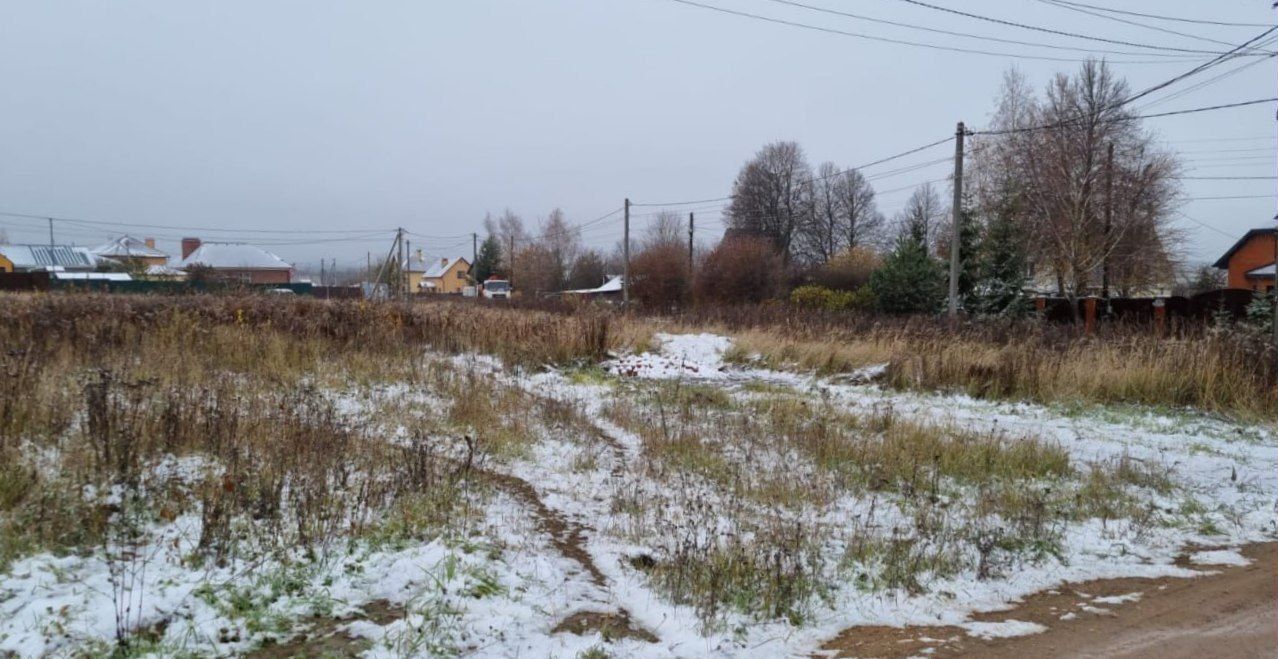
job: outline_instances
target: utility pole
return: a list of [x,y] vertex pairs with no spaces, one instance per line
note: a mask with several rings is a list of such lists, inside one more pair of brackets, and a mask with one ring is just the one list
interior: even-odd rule
[[513,233],[508,237],[509,245],[508,255],[509,257],[507,279],[508,285],[510,289],[510,295],[513,299],[514,289],[514,279],[513,275],[515,268],[515,238]]
[[630,299],[630,287],[631,283],[630,262],[630,210],[631,202],[627,197],[624,201],[624,223],[623,246],[624,265],[623,280],[623,306],[628,307]]
[[412,254],[411,247],[411,241],[407,241],[405,249],[406,258],[402,261],[401,278],[404,294],[407,295],[410,293],[410,285],[411,279],[410,275]]
[[689,278],[692,275],[694,262],[694,212],[689,212],[688,231],[688,266]]
[[1102,297],[1106,302],[1107,312],[1110,302],[1110,255],[1113,250],[1110,240],[1112,228],[1113,194],[1113,168],[1114,146],[1111,140],[1107,147],[1106,168],[1106,197],[1104,213],[1104,239],[1103,244],[1104,252],[1102,264]]
[[472,260],[470,265],[473,269],[475,263],[477,260],[477,234],[472,232]]
[[365,281],[369,281],[371,278],[371,251],[366,251],[366,262]]
[[320,278],[320,286],[323,287],[325,279],[325,261],[322,257],[320,263],[321,267]]
[[962,194],[964,145],[965,127],[963,122],[958,122],[955,139],[956,143],[953,184],[954,188],[952,212],[952,237],[950,253],[950,273],[948,297],[948,314],[952,320],[958,316],[958,285],[961,257],[960,253],[962,220]]
[[49,232],[49,243],[50,247],[55,247],[53,218],[48,218]]
[[402,297],[404,290],[404,246],[403,235],[404,231],[401,227],[397,229],[397,236],[396,240],[398,252],[397,256],[398,262],[398,275],[396,279],[396,295]]

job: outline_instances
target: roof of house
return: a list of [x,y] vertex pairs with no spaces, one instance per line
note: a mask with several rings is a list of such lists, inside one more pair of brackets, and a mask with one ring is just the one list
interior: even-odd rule
[[83,281],[112,281],[117,282],[128,281],[132,281],[132,277],[126,273],[102,272],[53,272],[52,277],[58,280]]
[[0,245],[0,253],[12,263],[15,269],[29,270],[52,269],[91,269],[96,266],[96,261],[91,253],[85,248],[65,246],[33,245]]
[[609,277],[607,281],[599,287],[587,289],[564,290],[563,293],[574,294],[590,294],[613,293],[621,292],[623,287],[623,275],[614,275]]
[[196,265],[219,269],[270,270],[291,270],[292,266],[274,254],[255,246],[241,243],[218,243],[204,242],[176,266],[183,269]]
[[145,270],[145,274],[149,276],[178,277],[185,277],[187,273],[177,268],[166,265],[149,265]]
[[1278,229],[1271,228],[1251,229],[1223,254],[1212,266],[1221,269],[1227,269],[1229,261],[1234,254],[1252,239],[1258,236],[1274,234]]
[[112,258],[168,258],[168,254],[148,245],[144,241],[125,235],[110,241],[91,250],[92,253],[98,256]]
[[469,265],[468,261],[462,257],[454,257],[450,258],[436,260],[433,264],[424,271],[423,278],[437,278],[442,277],[453,267],[459,263],[465,263]]

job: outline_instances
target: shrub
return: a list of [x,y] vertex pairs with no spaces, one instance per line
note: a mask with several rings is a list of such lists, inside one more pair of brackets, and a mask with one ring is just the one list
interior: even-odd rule
[[825,288],[846,291],[856,291],[867,285],[873,272],[883,265],[881,257],[870,249],[863,247],[854,247],[836,255],[813,272],[812,279],[815,284]]
[[632,292],[644,307],[655,308],[665,308],[684,304],[687,300],[691,286],[688,267],[686,246],[667,242],[648,246],[633,257],[631,262]]
[[816,285],[799,286],[790,293],[790,302],[802,307],[838,311],[861,310],[873,308],[875,304],[874,294],[866,285],[854,291],[835,290]]
[[758,303],[777,295],[783,268],[782,260],[772,244],[765,239],[750,237],[735,237],[723,241],[707,255],[696,277],[694,287],[695,298],[698,303]]

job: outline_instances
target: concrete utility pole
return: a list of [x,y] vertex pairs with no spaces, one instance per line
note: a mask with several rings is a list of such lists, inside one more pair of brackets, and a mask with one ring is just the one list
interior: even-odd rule
[[403,288],[405,295],[409,294],[410,283],[411,279],[409,274],[412,255],[411,246],[411,241],[407,241],[405,249],[406,258],[401,261],[401,277]]
[[948,298],[948,315],[952,318],[956,318],[958,314],[958,282],[960,274],[961,257],[960,253],[962,221],[962,193],[965,126],[963,122],[958,122],[956,133],[956,143],[953,184],[954,188],[952,212],[952,237],[950,253],[950,272]]
[[630,268],[630,210],[631,202],[627,197],[624,201],[624,223],[623,246],[624,267],[623,278],[623,306],[629,306],[630,296],[631,275]]
[[404,246],[403,235],[404,231],[401,227],[397,229],[397,236],[396,240],[398,253],[397,252],[398,266],[395,290],[398,297],[402,297],[404,290]]
[[48,218],[49,232],[49,243],[50,247],[55,246],[54,233],[53,218]]
[[475,263],[477,260],[477,233],[472,232],[472,260],[470,265],[473,269]]
[[693,271],[694,263],[694,212],[689,212],[688,231],[688,260],[689,276],[691,276]]
[[509,295],[513,298],[514,292],[514,278],[513,274],[515,269],[515,243],[514,234],[512,233],[509,237],[509,249],[508,253],[509,259],[508,265],[507,282],[510,289]]

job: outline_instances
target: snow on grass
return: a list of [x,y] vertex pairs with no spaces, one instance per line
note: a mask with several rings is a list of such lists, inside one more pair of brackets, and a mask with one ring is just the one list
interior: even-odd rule
[[[1042,632],[1041,626],[1014,620],[996,623],[971,621],[972,613],[1010,609],[1027,595],[1069,582],[1122,577],[1194,576],[1201,573],[1174,565],[1184,545],[1237,544],[1273,539],[1277,521],[1272,503],[1278,494],[1278,445],[1272,430],[1201,417],[1188,420],[1150,413],[1082,412],[1029,404],[978,400],[966,396],[892,391],[874,385],[882,366],[839,379],[738,367],[723,361],[731,340],[711,334],[661,335],[658,352],[618,357],[603,364],[606,374],[586,379],[553,370],[534,373],[476,354],[437,359],[442,363],[573,407],[599,430],[599,437],[573,426],[537,428],[527,448],[484,467],[527,481],[545,506],[580,531],[578,542],[604,580],[598,584],[577,561],[564,555],[537,523],[527,504],[498,491],[483,502],[476,525],[416,543],[351,544],[314,559],[267,554],[239,556],[222,566],[194,562],[200,517],[188,515],[150,529],[144,596],[129,614],[143,628],[166,620],[165,653],[239,654],[269,639],[286,642],[321,619],[343,618],[335,633],[359,638],[368,656],[573,656],[598,647],[617,657],[804,655],[851,625],[957,625],[984,639]],[[916,523],[912,511],[887,495],[842,492],[819,507],[801,499],[786,506],[742,499],[707,475],[674,470],[655,478],[643,437],[608,420],[608,405],[646,395],[632,381],[682,381],[725,391],[732,402],[775,394],[821,401],[852,413],[871,414],[889,409],[895,416],[1016,438],[1036,436],[1065,448],[1076,465],[1127,458],[1174,478],[1178,489],[1166,494],[1141,489],[1144,505],[1168,524],[1097,518],[1062,523],[1057,549],[992,579],[978,579],[973,570],[925,576],[926,588],[916,593],[877,590],[856,579],[881,567],[840,565],[855,531],[886,536]],[[748,539],[761,519],[805,530],[828,561],[814,577],[830,590],[792,620],[756,618],[728,607],[708,626],[695,606],[673,603],[639,562],[664,559],[681,545],[741,534]],[[26,657],[110,647],[116,616],[110,566],[99,549],[68,556],[41,554],[18,560],[0,580],[0,652]],[[807,458],[787,447],[735,445],[729,428],[714,454],[747,475],[778,473],[799,486],[819,477]],[[658,641],[552,632],[557,623],[578,611],[624,612]],[[155,468],[164,477],[184,479],[217,465],[176,457]],[[440,398],[396,384],[379,389],[378,400],[418,397],[424,406],[446,406]],[[1194,553],[1195,564],[1247,565],[1235,549]],[[374,602],[387,602],[401,613],[389,620],[359,620],[359,613]],[[339,396],[343,414],[371,414],[375,401]],[[943,492],[940,503],[961,503],[971,490]],[[1094,600],[1116,605],[1133,594]]]
[[1142,592],[1138,591],[1119,595],[1095,597],[1092,602],[1098,604],[1113,605],[1117,605],[1139,601],[1144,596]]
[[1213,550],[1199,551],[1190,555],[1190,562],[1198,565],[1221,566],[1246,566],[1251,564],[1251,560],[1245,557],[1235,549],[1224,549],[1220,550]]

